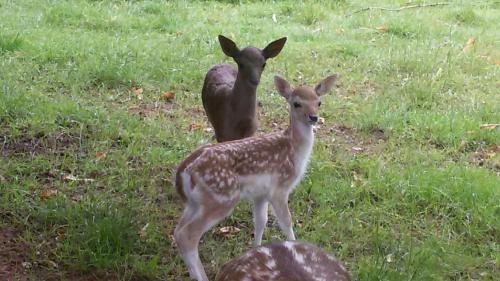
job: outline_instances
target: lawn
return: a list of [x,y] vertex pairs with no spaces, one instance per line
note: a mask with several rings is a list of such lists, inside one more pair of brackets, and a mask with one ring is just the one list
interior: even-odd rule
[[[295,85],[304,83],[312,85],[333,72],[339,75],[336,89],[323,98],[321,116],[326,120],[316,128],[316,143],[306,176],[289,199],[297,238],[314,243],[343,260],[356,280],[500,280],[500,129],[500,72],[500,3],[496,1],[450,1],[440,5],[417,7],[441,1],[326,1],[128,1],[0,0],[0,280],[188,280],[187,272],[171,238],[183,204],[169,180],[176,165],[196,147],[214,140],[200,101],[205,72],[215,63],[233,63],[220,49],[216,36],[223,33],[243,47],[250,45],[262,48],[268,43],[285,35],[289,38],[279,57],[269,60],[258,89],[260,134],[284,128],[288,121],[286,104],[273,87],[272,75],[281,74]],[[225,262],[251,248],[253,228],[249,203],[242,203],[230,217],[206,233],[199,248],[206,271],[212,278]],[[264,241],[285,239],[272,218],[264,235]],[[219,230],[226,225],[240,229],[227,235]]]

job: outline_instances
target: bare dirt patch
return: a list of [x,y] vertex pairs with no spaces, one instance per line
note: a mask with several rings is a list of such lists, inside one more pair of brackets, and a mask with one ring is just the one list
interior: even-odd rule
[[24,243],[19,240],[20,231],[10,227],[2,227],[0,230],[0,280],[16,280],[20,281],[29,280],[26,271],[32,264],[27,261],[28,257],[29,247]]
[[387,140],[388,138],[387,134],[382,128],[373,128],[368,136],[364,135],[356,129],[348,127],[344,125],[335,124],[333,125],[319,125],[316,129],[316,133],[319,139],[321,139],[327,142],[334,142],[339,144],[347,150],[351,151],[354,154],[365,153],[369,153],[374,151],[378,144]]
[[27,136],[20,139],[13,139],[8,136],[0,136],[0,154],[5,157],[12,156],[30,156],[32,157],[38,154],[63,154],[69,148],[78,144],[79,138],[74,137],[64,132],[60,132],[49,135],[44,135],[31,137]]
[[173,104],[171,103],[155,103],[153,104],[142,104],[134,106],[133,106],[128,109],[130,113],[137,115],[141,118],[152,118],[156,117],[160,115],[166,115],[173,112]]
[[481,147],[475,151],[470,154],[469,158],[469,162],[475,165],[488,168],[493,170],[500,176],[500,146],[496,144],[492,144],[486,147]]

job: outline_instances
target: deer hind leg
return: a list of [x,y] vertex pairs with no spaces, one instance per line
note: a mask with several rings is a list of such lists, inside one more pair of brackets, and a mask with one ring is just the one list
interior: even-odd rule
[[271,200],[271,203],[281,229],[286,236],[287,236],[287,240],[295,240],[295,236],[293,230],[291,216],[288,205],[288,195],[280,194],[274,195]]
[[190,202],[191,205],[188,204],[179,224],[176,228],[174,235],[178,248],[184,261],[188,268],[190,276],[192,279],[200,281],[209,281],[200,259],[198,248],[200,239],[205,232],[231,213],[237,201],[232,202],[227,202],[224,204],[219,204],[211,201],[210,204],[199,204],[195,206],[196,202]]
[[254,230],[254,239],[255,237],[254,246],[261,246],[262,238],[264,231],[268,218],[268,203],[267,198],[261,197],[254,200],[253,208]]

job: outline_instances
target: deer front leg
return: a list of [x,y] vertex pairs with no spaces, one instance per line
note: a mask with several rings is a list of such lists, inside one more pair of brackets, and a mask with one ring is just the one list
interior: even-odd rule
[[254,245],[259,246],[261,245],[263,233],[267,222],[268,216],[268,203],[267,198],[261,197],[254,200],[253,208],[254,228]]
[[287,236],[287,240],[295,240],[295,236],[293,231],[292,224],[291,216],[288,205],[288,194],[277,194],[271,199],[271,203],[281,229],[286,236]]

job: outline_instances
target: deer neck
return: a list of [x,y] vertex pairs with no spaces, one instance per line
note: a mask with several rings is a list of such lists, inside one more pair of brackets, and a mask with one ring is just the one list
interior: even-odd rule
[[237,112],[241,114],[247,113],[253,116],[255,114],[256,106],[256,90],[257,86],[253,86],[246,80],[241,76],[240,72],[238,72],[232,91],[231,96],[231,100],[230,104],[232,109]]
[[311,153],[314,140],[314,135],[312,125],[306,123],[296,119],[291,115],[291,121],[290,126],[286,133],[288,135],[295,154],[294,158],[296,163],[304,161],[307,162]]

